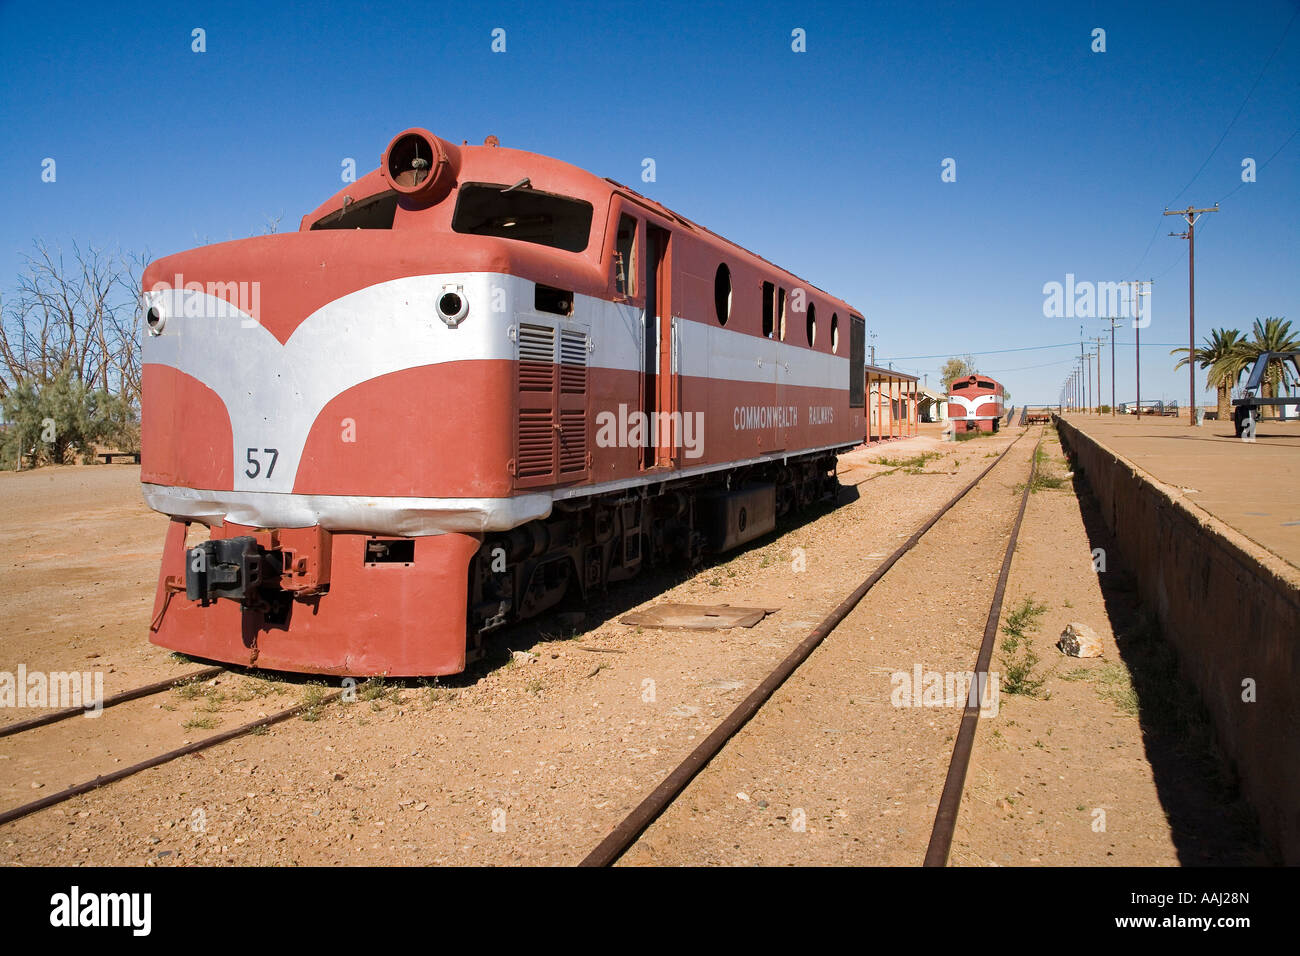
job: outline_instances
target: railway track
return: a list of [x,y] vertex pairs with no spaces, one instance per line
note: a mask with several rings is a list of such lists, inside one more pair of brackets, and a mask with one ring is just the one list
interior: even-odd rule
[[[746,724],[905,554],[1007,457],[1027,432],[1016,437],[998,456],[914,531],[908,539],[873,570],[870,575],[823,620],[713,732],[580,863],[584,866],[610,866],[632,847],[649,826],[676,800],[689,784]],[[342,689],[310,703],[303,703],[81,782],[0,813],[0,827],[66,801],[191,754],[197,753],[298,715],[306,709],[331,703],[343,695]],[[963,715],[926,858],[926,865],[942,865],[946,861],[979,712],[968,704]],[[976,672],[987,672],[999,620],[1009,567],[1036,464],[1036,446],[1030,473],[1008,544],[976,664]],[[122,692],[104,700],[105,709],[226,672],[228,668],[210,667]],[[69,708],[0,727],[0,738],[28,732],[83,713],[82,708]]]
[[[310,708],[323,706],[341,697],[346,691],[338,690],[313,701],[301,703],[226,731],[220,732],[119,769],[69,786],[43,797],[0,812],[0,827],[76,797],[185,756],[199,752],[291,718]],[[229,668],[213,666],[125,691],[105,699],[102,706],[106,709],[130,701],[136,700],[227,672]],[[0,729],[0,737],[14,736],[56,723],[84,713],[85,708],[67,708],[8,725]]]
[[[220,666],[212,666],[175,677],[134,688],[106,698],[100,705],[103,710],[116,705],[156,694],[197,681],[204,680],[226,672],[227,668]],[[11,736],[86,713],[85,707],[72,707],[53,711],[31,718],[0,726],[0,738]]]
[[[580,862],[581,867],[611,866],[625,854],[739,732],[904,555],[1002,462],[1028,432],[1024,432],[1009,444],[988,466],[929,517],[910,537],[874,569],[783,661],[648,795]],[[930,866],[946,865],[979,715],[979,705],[968,701],[962,717],[923,864]],[[1040,428],[1029,471],[1005,552],[975,664],[975,673],[987,673],[996,635],[1012,559],[1036,471],[1044,430]]]

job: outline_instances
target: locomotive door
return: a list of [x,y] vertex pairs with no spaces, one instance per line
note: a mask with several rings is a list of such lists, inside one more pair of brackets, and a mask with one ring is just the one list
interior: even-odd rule
[[771,350],[774,384],[775,382],[774,400],[777,416],[774,426],[774,445],[771,451],[781,451],[787,449],[789,442],[789,415],[786,407],[787,389],[790,375],[789,366],[782,346],[787,334],[787,294],[785,288],[779,288],[777,308],[777,334],[772,341]]
[[782,344],[787,334],[787,290],[781,286],[774,286],[772,311],[774,318],[772,333],[765,345],[766,352],[764,360],[765,384],[773,386],[768,394],[775,413],[771,422],[771,444],[761,447],[764,452],[784,451],[788,445],[788,414],[785,406],[789,374]]
[[677,408],[677,376],[675,323],[672,318],[670,232],[646,223],[646,290],[643,329],[643,380],[642,407],[649,431],[643,448],[642,468],[673,467],[679,454],[680,432],[672,425]]

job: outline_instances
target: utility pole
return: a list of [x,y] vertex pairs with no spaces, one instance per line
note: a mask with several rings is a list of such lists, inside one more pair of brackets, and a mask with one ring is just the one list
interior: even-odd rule
[[1144,284],[1152,286],[1154,279],[1150,280],[1130,280],[1129,283],[1133,290],[1132,293],[1133,319],[1135,331],[1135,361],[1136,415],[1140,420],[1141,414],[1140,383],[1140,296],[1145,295],[1151,295],[1150,291],[1142,292],[1140,287]]
[[1189,225],[1185,233],[1169,233],[1170,236],[1187,239],[1189,243],[1189,352],[1188,359],[1190,396],[1189,401],[1189,425],[1196,426],[1195,337],[1194,306],[1194,227],[1201,214],[1218,211],[1218,203],[1214,207],[1198,209],[1190,206],[1185,210],[1164,211],[1164,215],[1181,215]]
[[[1086,374],[1085,370],[1086,362],[1084,356],[1084,330],[1082,325],[1080,325],[1080,374]],[[1086,401],[1086,387],[1081,393],[1081,397]],[[1082,410],[1086,413],[1086,407]]]
[[876,348],[873,341],[877,338],[877,334],[874,330],[868,333],[871,340],[870,349],[870,365],[875,367],[875,360]]
[[1094,396],[1091,389],[1092,379],[1092,356],[1090,352],[1086,354],[1084,362],[1084,413],[1090,415],[1093,403],[1092,399]]
[[1115,366],[1115,333],[1116,323],[1120,317],[1112,316],[1108,316],[1103,320],[1109,322],[1111,337],[1111,354],[1112,358],[1111,367],[1111,382],[1112,386],[1111,393],[1110,413],[1112,417],[1116,415]]
[[1096,336],[1091,340],[1097,343],[1096,355],[1095,359],[1096,363],[1096,382],[1097,414],[1101,416],[1100,407],[1101,403],[1102,385],[1101,353],[1104,341],[1104,336]]

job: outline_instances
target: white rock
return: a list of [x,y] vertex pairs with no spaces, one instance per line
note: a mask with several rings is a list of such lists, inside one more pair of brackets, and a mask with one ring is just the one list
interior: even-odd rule
[[1099,657],[1103,655],[1104,649],[1102,639],[1093,629],[1086,625],[1078,622],[1070,622],[1063,630],[1057,643],[1057,647],[1065,654],[1069,656],[1084,658]]

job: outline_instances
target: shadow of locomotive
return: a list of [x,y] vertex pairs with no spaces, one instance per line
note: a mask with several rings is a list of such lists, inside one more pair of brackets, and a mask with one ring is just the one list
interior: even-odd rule
[[[784,536],[858,500],[861,496],[858,487],[840,486],[836,503],[822,502],[791,513],[778,520],[776,528],[767,534],[722,554],[709,555],[696,567],[676,566],[646,567],[636,578],[614,584],[584,600],[572,589],[557,606],[535,617],[509,625],[485,637],[481,655],[461,674],[438,679],[441,686],[454,687],[472,684],[483,676],[509,664],[515,651],[543,649],[553,644],[562,645],[617,619],[633,609],[714,568],[734,560],[737,556],[763,549]],[[571,615],[582,614],[581,623],[572,623]],[[601,656],[601,652],[593,652],[593,660]]]

